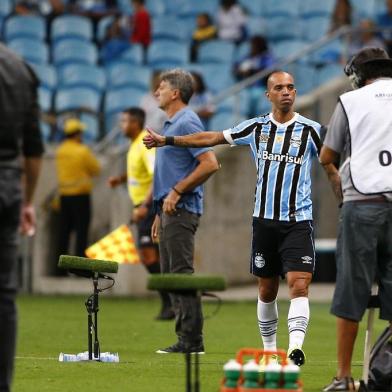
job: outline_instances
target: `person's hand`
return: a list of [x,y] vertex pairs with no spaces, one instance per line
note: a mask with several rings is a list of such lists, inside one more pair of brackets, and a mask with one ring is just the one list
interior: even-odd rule
[[122,182],[120,176],[112,176],[108,178],[107,183],[109,186],[113,188],[121,184]]
[[154,243],[158,243],[159,241],[159,233],[160,223],[160,219],[159,215],[156,215],[153,223],[151,229],[151,237]]
[[163,202],[163,207],[162,205],[163,212],[168,214],[171,215],[175,213],[176,211],[176,205],[180,199],[181,197],[176,191],[172,190],[171,190],[166,197]]
[[140,205],[140,206],[133,209],[132,220],[133,223],[137,223],[146,218],[148,214],[149,210],[147,206],[143,205]]
[[149,149],[153,148],[154,147],[161,147],[165,145],[165,137],[159,134],[148,128],[146,128],[148,133],[143,139],[143,142],[145,146]]
[[22,235],[31,236],[35,234],[36,225],[35,210],[32,204],[23,204],[21,210],[20,223],[19,230]]

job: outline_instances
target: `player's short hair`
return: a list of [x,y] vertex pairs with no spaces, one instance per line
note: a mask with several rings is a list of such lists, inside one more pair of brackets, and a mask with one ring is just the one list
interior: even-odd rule
[[144,128],[145,120],[146,115],[144,110],[138,107],[131,107],[126,109],[125,110],[124,108],[123,113],[127,114],[136,118],[140,126],[140,128]]
[[161,74],[160,79],[162,81],[168,82],[173,89],[178,89],[180,94],[181,101],[187,105],[194,91],[193,85],[194,83],[191,73],[182,69],[172,69]]
[[282,69],[278,69],[271,71],[266,77],[266,81],[265,83],[268,91],[268,84],[272,76],[278,73],[284,73],[289,74],[294,80],[294,76],[291,73],[286,71]]

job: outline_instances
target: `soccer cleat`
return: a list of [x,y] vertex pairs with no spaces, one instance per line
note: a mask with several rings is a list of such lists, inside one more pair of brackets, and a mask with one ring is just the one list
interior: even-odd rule
[[306,360],[306,357],[304,351],[299,347],[294,347],[288,350],[287,356],[295,365],[300,366],[304,365]]
[[325,387],[324,387],[322,391],[324,392],[337,391],[356,391],[354,381],[352,377],[344,377],[340,379],[334,377],[331,383]]
[[192,346],[186,347],[183,343],[179,342],[177,342],[177,343],[164,349],[160,349],[156,351],[156,353],[161,354],[182,353],[200,354],[204,354],[205,353],[203,344],[200,344],[196,346]]

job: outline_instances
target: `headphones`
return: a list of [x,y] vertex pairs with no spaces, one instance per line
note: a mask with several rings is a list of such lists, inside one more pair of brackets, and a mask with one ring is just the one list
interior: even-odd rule
[[365,81],[364,82],[363,77],[360,70],[354,63],[357,56],[355,55],[353,56],[352,56],[350,60],[349,60],[344,68],[344,72],[348,77],[350,81],[353,88],[357,89],[363,86]]

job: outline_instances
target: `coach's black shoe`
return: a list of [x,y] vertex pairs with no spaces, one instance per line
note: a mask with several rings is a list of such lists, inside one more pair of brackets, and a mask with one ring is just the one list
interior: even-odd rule
[[160,349],[156,351],[156,353],[161,354],[182,353],[182,354],[186,353],[197,354],[204,354],[204,348],[203,344],[198,345],[196,346],[192,346],[186,347],[183,343],[179,342],[177,342],[177,343],[164,349]]
[[355,386],[354,381],[352,377],[344,377],[340,379],[334,377],[331,383],[325,387],[324,386],[323,392],[336,391],[355,391]]

